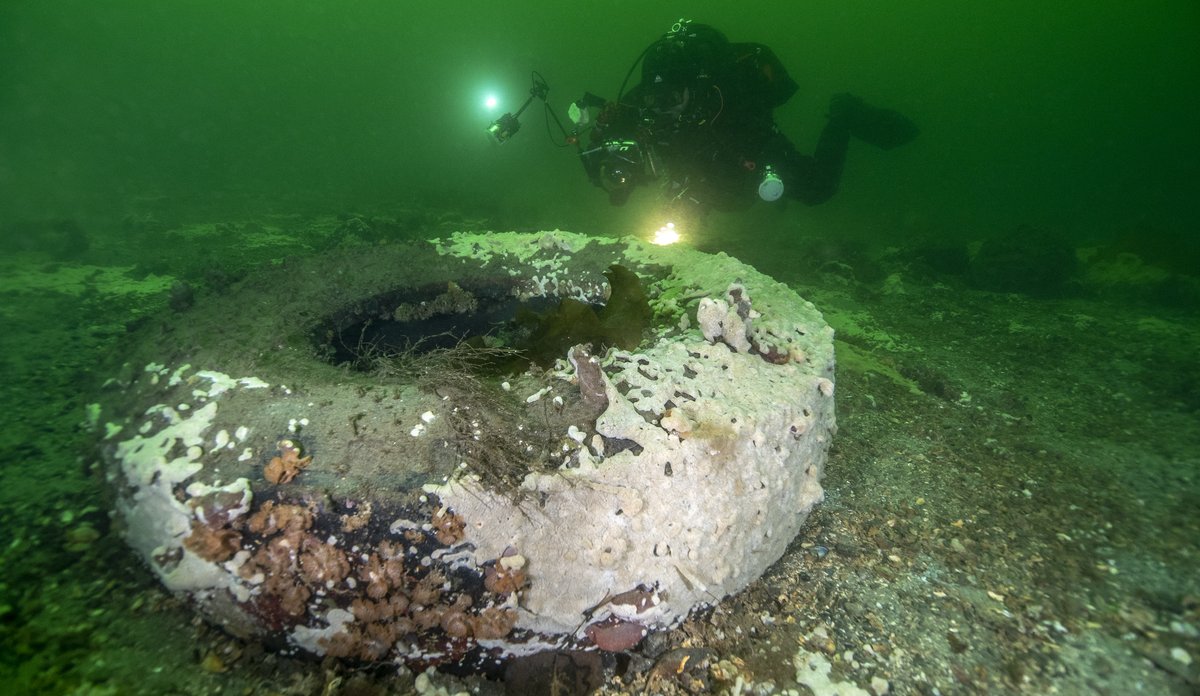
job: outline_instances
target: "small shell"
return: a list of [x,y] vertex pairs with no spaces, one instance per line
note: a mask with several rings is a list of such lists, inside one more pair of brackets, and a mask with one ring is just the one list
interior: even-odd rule
[[551,390],[551,387],[544,387],[526,398],[526,403],[533,403],[539,400],[546,394]]

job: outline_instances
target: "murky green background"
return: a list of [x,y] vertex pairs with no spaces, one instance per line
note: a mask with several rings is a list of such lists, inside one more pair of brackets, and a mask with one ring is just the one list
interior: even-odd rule
[[409,196],[502,210],[513,219],[591,231],[635,222],[640,209],[610,210],[602,194],[590,187],[571,151],[553,147],[535,107],[518,138],[501,148],[488,143],[482,129],[493,116],[480,107],[484,92],[496,89],[513,109],[528,90],[530,70],[542,72],[559,111],[586,90],[612,97],[637,53],[681,15],[717,25],[733,39],[772,45],[802,88],[777,117],[802,152],[812,149],[829,95],[846,90],[905,112],[923,128],[920,140],[888,154],[855,144],[839,196],[825,206],[791,213],[796,224],[837,233],[885,237],[921,234],[980,237],[1024,222],[1101,240],[1137,229],[1174,234],[1197,229],[1200,55],[1195,47],[1200,7],[1191,0],[1132,3],[1113,0],[984,3],[827,0],[785,3],[599,1],[588,3],[498,2],[414,3],[389,1],[7,1],[0,5],[0,217],[119,216],[132,197],[163,195],[219,208],[288,194],[322,208]]

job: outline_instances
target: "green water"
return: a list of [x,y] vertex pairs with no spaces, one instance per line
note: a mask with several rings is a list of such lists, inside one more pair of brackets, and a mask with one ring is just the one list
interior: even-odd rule
[[[831,464],[826,529],[873,514],[865,500],[885,471],[883,445],[918,436],[908,416],[874,411],[893,389],[930,423],[952,411],[982,405],[1008,428],[961,437],[980,446],[980,472],[1001,491],[1046,481],[1104,480],[1068,504],[1128,533],[1090,546],[1080,572],[1035,591],[1014,581],[1001,595],[1029,594],[1078,618],[1068,635],[1095,635],[1101,660],[1072,663],[1064,689],[1112,680],[1181,694],[1200,687],[1195,538],[1200,468],[1198,328],[1200,201],[1200,5],[1193,0],[975,3],[824,0],[786,3],[600,1],[590,3],[517,2],[4,0],[0,6],[0,397],[7,423],[0,444],[0,693],[203,693],[210,688],[321,693],[320,670],[298,663],[271,673],[207,669],[196,654],[229,640],[212,631],[187,635],[189,613],[162,595],[108,529],[107,500],[94,470],[91,436],[76,428],[122,336],[168,305],[171,282],[183,279],[204,297],[259,265],[340,245],[421,239],[462,226],[570,230],[599,235],[644,234],[656,223],[652,191],[617,209],[587,179],[573,151],[551,142],[536,103],[508,144],[490,143],[484,127],[526,97],[534,69],[546,77],[557,113],[586,91],[613,98],[633,60],[680,16],[715,25],[733,39],[772,46],[800,88],[775,118],[801,152],[812,151],[831,94],[848,91],[904,113],[922,128],[918,140],[888,153],[852,142],[838,195],[819,207],[758,205],[747,213],[715,213],[690,242],[708,251],[725,251],[794,286],[824,310],[839,334],[839,392],[844,448]],[[1067,677],[1015,670],[996,636],[988,673],[889,668],[892,693],[921,693],[922,678],[961,694],[988,685],[1035,693]],[[1043,292],[1020,280],[1021,254],[1040,257],[1041,249],[1058,249],[1073,268]],[[395,227],[349,238],[334,230],[350,215],[399,218]],[[943,247],[974,256],[973,269],[920,266]],[[1021,456],[1048,450],[1071,464],[1051,475]],[[900,498],[937,500],[939,494],[888,479]],[[926,438],[983,426],[947,416]],[[1126,576],[1096,574],[1095,567],[1127,555]],[[751,657],[757,648],[712,644],[722,657]],[[1027,536],[1077,535],[1046,523],[1020,533]],[[972,513],[947,503],[943,528]],[[1025,244],[987,256],[987,239]],[[872,672],[846,668],[845,678],[867,685]],[[978,332],[947,329],[951,320],[980,323]],[[778,633],[786,655],[796,652],[796,636]],[[1117,638],[1131,635],[1149,645],[1126,650]],[[1036,543],[1011,557],[1048,556]],[[942,500],[970,498],[964,482]],[[1005,574],[986,562],[973,577]],[[498,112],[482,106],[488,93],[500,97]],[[154,640],[177,625],[179,637]]]
[[392,2],[31,2],[11,0],[0,9],[0,210],[9,216],[111,212],[130,196],[154,193],[198,198],[201,191],[272,195],[303,192],[312,201],[376,200],[416,192],[495,205],[598,228],[612,219],[582,180],[575,160],[546,141],[539,118],[529,118],[519,140],[494,150],[480,133],[482,94],[494,88],[513,109],[525,94],[531,69],[545,74],[558,110],[587,90],[612,97],[631,61],[679,15],[715,24],[733,38],[771,45],[801,86],[797,95],[777,116],[802,152],[812,148],[829,94],[848,90],[906,113],[924,129],[919,143],[887,156],[861,148],[851,154],[850,174],[837,200],[811,214],[811,224],[881,230],[899,236],[923,232],[972,235],[1025,222],[1053,226],[1083,238],[1106,237],[1140,224],[1173,231],[1195,231],[1200,130],[1194,127],[1200,64],[1193,42],[1200,12],[1191,2],[1012,2],[980,7],[951,2],[778,4],[749,13],[718,3],[457,3],[451,12]]

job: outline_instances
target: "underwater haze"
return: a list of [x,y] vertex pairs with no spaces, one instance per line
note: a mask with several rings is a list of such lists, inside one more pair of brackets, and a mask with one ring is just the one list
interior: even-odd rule
[[[1200,12],[1197,0],[1011,0],[1000,2],[921,0],[411,2],[403,0],[0,0],[0,451],[0,694],[550,694],[569,681],[575,694],[1200,694]],[[683,232],[683,244],[743,261],[812,302],[835,332],[837,430],[822,483],[825,495],[783,557],[745,590],[615,653],[588,650],[511,661],[482,676],[455,665],[312,661],[206,623],[127,546],[101,453],[112,448],[123,387],[143,373],[128,355],[176,351],[168,327],[208,317],[188,334],[235,344],[233,329],[298,297],[344,298],[339,278],[365,271],[344,259],[384,257],[460,232],[565,230],[598,238],[647,237],[665,220],[655,186],[639,187],[625,206],[610,205],[539,100],[521,114],[519,133],[499,144],[486,131],[495,118],[520,108],[540,74],[556,118],[587,91],[614,100],[645,49],[682,17],[717,27],[732,41],[769,45],[799,88],[773,116],[800,153],[813,153],[834,95],[848,92],[912,119],[920,135],[889,151],[852,139],[836,195],[821,205],[759,201],[743,212],[716,211]],[[215,306],[258,293],[262,299],[223,315]],[[299,446],[287,479],[307,480]],[[285,346],[313,359],[330,345]],[[373,357],[361,342],[346,350],[365,365]],[[318,321],[304,308],[284,327]],[[697,320],[697,293],[678,299]],[[439,298],[464,291],[442,281]]]
[[1011,2],[982,5],[951,2],[810,2],[755,5],[755,12],[721,2],[455,3],[451,11],[432,5],[372,0],[353,2],[39,2],[11,0],[0,9],[0,211],[10,217],[117,211],[130,196],[161,195],[195,199],[293,194],[321,204],[424,194],[545,214],[570,226],[605,227],[605,209],[572,155],[548,142],[537,105],[525,116],[519,138],[495,148],[482,130],[494,116],[480,108],[485,93],[497,92],[503,109],[515,110],[528,91],[531,70],[546,76],[557,112],[586,91],[614,98],[626,71],[644,47],[680,16],[714,24],[733,39],[771,45],[801,87],[778,115],[781,126],[803,152],[812,150],[829,96],[846,90],[901,111],[919,124],[923,136],[910,147],[889,154],[854,147],[840,194],[831,204],[810,212],[816,224],[883,230],[892,235],[973,233],[1027,222],[1094,239],[1146,224],[1173,232],[1197,230],[1200,129],[1195,128],[1200,64],[1194,42],[1200,11],[1194,2]]

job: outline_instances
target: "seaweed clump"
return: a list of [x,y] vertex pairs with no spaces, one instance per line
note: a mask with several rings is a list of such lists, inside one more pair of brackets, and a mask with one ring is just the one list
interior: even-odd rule
[[514,322],[529,331],[523,351],[531,361],[542,367],[551,367],[555,360],[563,357],[572,346],[591,344],[598,353],[611,346],[627,350],[636,348],[651,320],[652,313],[641,281],[636,274],[623,266],[614,264],[604,272],[610,286],[610,296],[607,302],[597,310],[593,305],[571,298],[564,298],[552,309],[542,313],[537,313],[524,306],[519,309]]
[[[545,369],[569,355],[581,373],[591,375],[592,390],[582,395],[586,403],[591,398],[605,399],[598,364],[591,357],[611,347],[633,350],[640,344],[653,315],[640,279],[627,268],[614,264],[604,273],[611,287],[607,303],[600,307],[565,297],[551,308],[539,314],[526,304],[520,305],[513,320],[496,335],[458,337],[453,346],[424,349],[424,340],[436,345],[444,336],[429,336],[394,353],[369,342],[360,343],[357,360],[385,382],[400,381],[414,384],[419,390],[437,395],[446,406],[441,415],[451,432],[442,451],[463,463],[489,488],[517,493],[526,474],[558,466],[554,456],[559,450],[563,423],[555,421],[555,414],[543,408],[532,409],[526,401],[514,398],[507,383],[500,383],[504,376],[524,372],[533,364]],[[597,416],[606,403],[587,403],[588,411]],[[556,414],[565,408],[560,398]]]

